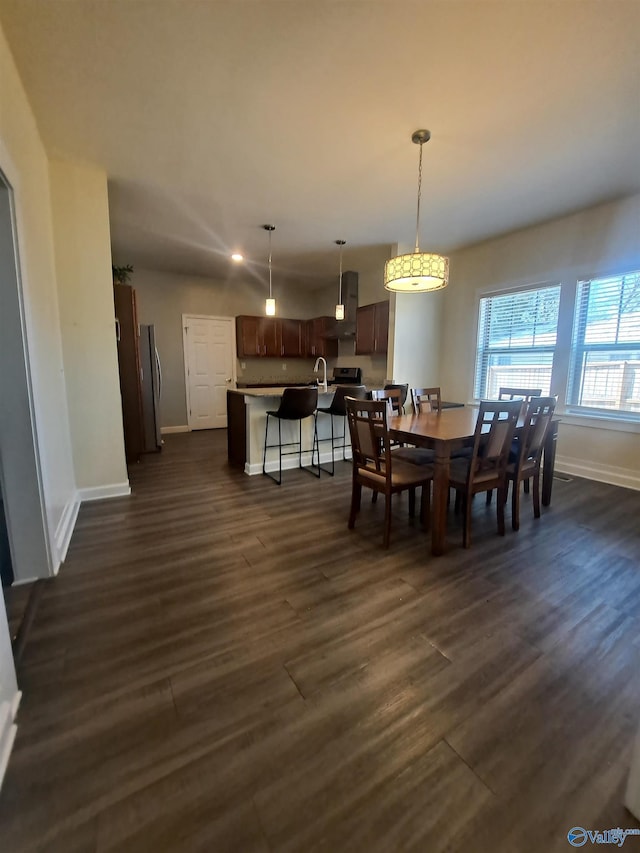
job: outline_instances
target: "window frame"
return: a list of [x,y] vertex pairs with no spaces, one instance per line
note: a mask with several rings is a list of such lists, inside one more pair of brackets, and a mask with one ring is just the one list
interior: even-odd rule
[[[584,380],[584,359],[586,354],[599,352],[608,353],[617,351],[624,352],[640,348],[640,336],[633,341],[599,343],[585,344],[584,340],[587,332],[587,311],[583,308],[584,302],[589,300],[589,286],[594,282],[605,281],[609,279],[623,279],[627,276],[640,276],[640,269],[635,269],[585,276],[580,276],[576,279],[572,306],[573,316],[567,369],[565,411],[577,417],[640,424],[640,412],[627,409],[616,409],[593,406],[587,406],[575,401],[579,398]],[[618,311],[616,322],[619,326],[621,316]]]
[[[472,378],[473,400],[477,402],[485,397],[476,396],[477,385],[481,383],[486,391],[488,365],[483,366],[481,374],[479,370],[479,357],[481,350],[479,344],[479,339],[481,324],[481,312],[482,300],[491,299],[502,296],[517,296],[531,292],[557,288],[559,296],[558,318],[556,326],[556,339],[554,344],[546,346],[542,345],[518,348],[512,347],[491,350],[487,347],[482,351],[486,353],[511,354],[524,353],[551,353],[551,362],[550,393],[553,394],[554,383],[554,374],[556,366],[556,353],[559,346],[561,309],[564,287],[559,279],[498,288],[489,290],[478,291],[476,300],[474,353]],[[484,378],[481,382],[477,381],[480,375]]]

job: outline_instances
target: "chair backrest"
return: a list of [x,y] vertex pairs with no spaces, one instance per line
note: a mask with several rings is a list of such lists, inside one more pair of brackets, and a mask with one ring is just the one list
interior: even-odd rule
[[332,414],[346,416],[345,398],[350,397],[358,399],[364,399],[366,395],[367,390],[365,385],[355,385],[351,386],[338,386],[335,392],[329,409]]
[[506,468],[514,433],[521,410],[521,401],[481,401],[474,436],[473,452],[469,470],[470,480],[477,482],[494,478],[506,473]]
[[517,399],[526,401],[528,402],[531,397],[539,397],[542,393],[542,389],[504,387],[499,387],[498,400],[513,400]]
[[431,388],[411,388],[411,397],[414,414],[433,412],[439,412],[441,409],[441,391],[440,387],[435,387]]
[[400,403],[401,407],[404,407],[408,395],[409,389],[408,383],[388,383],[384,385],[384,390],[400,390]]
[[392,388],[394,389],[374,390],[371,391],[371,397],[373,401],[386,401],[389,408],[390,413],[397,415],[403,413],[402,400],[402,394],[400,388]]
[[546,436],[553,417],[557,400],[555,397],[538,397],[531,397],[524,415],[524,422],[520,440],[520,451],[518,461],[518,467],[535,467],[539,466]]
[[388,407],[386,401],[365,400],[346,397],[345,402],[351,441],[353,465],[357,468],[361,468],[390,478],[391,460],[390,442],[387,425]]
[[318,392],[317,388],[285,388],[283,392],[279,407],[276,414],[278,418],[295,420],[302,419],[312,415],[317,407],[318,396]]

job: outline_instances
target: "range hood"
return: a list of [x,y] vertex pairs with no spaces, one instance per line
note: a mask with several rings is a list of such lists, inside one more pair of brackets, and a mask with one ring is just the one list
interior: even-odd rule
[[356,313],[358,305],[358,273],[353,271],[345,271],[342,275],[342,297],[345,308],[345,319],[341,321],[334,320],[333,328],[329,331],[326,337],[332,339],[354,339],[356,331]]

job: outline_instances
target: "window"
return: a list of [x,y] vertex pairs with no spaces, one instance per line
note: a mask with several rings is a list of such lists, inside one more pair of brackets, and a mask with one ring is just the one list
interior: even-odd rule
[[474,395],[478,398],[497,398],[500,386],[541,388],[543,394],[550,394],[551,374],[556,341],[560,292],[560,284],[481,298],[480,303]]
[[579,282],[575,310],[568,403],[575,406],[640,415],[640,271],[627,274]]

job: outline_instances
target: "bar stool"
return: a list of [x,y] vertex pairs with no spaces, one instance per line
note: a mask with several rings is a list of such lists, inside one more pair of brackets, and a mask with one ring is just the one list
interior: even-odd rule
[[[282,456],[299,454],[299,467],[308,470],[316,476],[320,478],[319,452],[317,432],[317,421],[316,410],[318,394],[317,388],[285,388],[278,409],[267,411],[263,457],[263,472],[279,485],[282,481]],[[313,468],[314,453],[318,452],[318,459],[317,474],[309,468],[302,465],[302,421],[308,417],[314,417],[314,426],[311,464]],[[281,426],[283,420],[288,421],[299,421],[299,440],[282,443]],[[279,474],[277,479],[266,470],[266,458],[267,448],[279,448]],[[278,443],[268,445],[269,417],[276,418],[278,423]],[[281,448],[298,444],[298,450],[287,451],[283,452]]]
[[[346,441],[346,411],[345,398],[348,397],[360,399],[364,399],[366,394],[366,385],[354,385],[352,386],[339,386],[337,387],[329,407],[322,407],[317,409],[318,413],[326,414],[330,416],[331,426],[331,469],[320,466],[322,470],[333,476],[335,468],[335,449],[343,448],[343,460],[346,459],[345,453]],[[341,435],[335,435],[334,430],[334,417],[338,417],[342,418],[343,431]],[[342,444],[335,444],[336,439],[342,439]],[[325,441],[330,439],[317,439]]]

